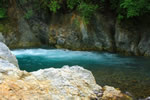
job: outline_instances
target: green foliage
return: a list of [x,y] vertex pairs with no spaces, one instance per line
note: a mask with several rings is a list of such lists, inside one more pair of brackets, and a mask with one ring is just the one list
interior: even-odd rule
[[[98,7],[98,5],[96,5],[92,4],[92,1],[90,0],[40,0],[42,6],[43,4],[43,7],[48,7],[50,10],[51,11],[55,13],[60,9],[63,8],[67,8],[67,10],[75,10],[79,12],[83,18],[83,19],[87,21],[88,20],[90,19],[92,15],[96,10]],[[65,6],[67,7],[64,7]]]
[[47,8],[49,3],[49,0],[39,0],[40,2],[41,9],[42,8]]
[[[138,16],[142,16],[142,15],[150,13],[150,0],[33,0],[37,2],[36,3],[32,5],[35,6],[34,8],[39,9],[44,8],[48,9],[52,12],[56,13],[59,10],[67,12],[67,10],[69,11],[76,10],[82,17],[85,21],[91,20],[90,19],[91,17],[96,10],[100,8],[102,9],[103,7],[104,9],[107,8],[103,11],[107,11],[108,10],[106,9],[110,9],[115,12],[118,18],[119,19],[121,20],[127,18],[132,18]],[[0,0],[0,18],[5,18],[8,6],[8,1],[10,0]],[[34,11],[30,10],[25,14],[25,18],[29,19],[29,18],[33,16],[34,12],[33,14]],[[32,0],[30,0],[19,0],[19,2],[24,4],[29,3],[27,2]],[[34,10],[36,9],[32,9]]]
[[0,0],[0,19],[8,17],[7,16],[7,14],[6,16],[7,12],[8,2],[8,0]]
[[24,4],[28,2],[27,0],[20,0],[19,2],[22,4]]
[[98,7],[97,5],[89,4],[88,4],[84,2],[83,2],[78,6],[78,10],[81,14],[81,15],[86,22],[88,22],[92,15],[96,10]]
[[74,8],[78,5],[79,5],[81,0],[67,0],[67,6],[69,9],[73,9]]
[[60,9],[61,5],[60,7],[59,1],[55,0],[50,0],[50,2],[48,6],[52,12],[53,11],[55,14],[57,10]]
[[0,19],[7,17],[6,16],[6,9],[2,8],[0,8]]
[[25,13],[24,17],[25,19],[29,19],[34,15],[33,10],[29,10]]
[[134,16],[138,16],[142,15],[147,12],[150,11],[149,7],[150,9],[150,1],[148,0],[123,0],[125,1],[120,4],[120,8],[122,8],[126,10],[126,14],[125,12],[127,18],[134,17]]
[[77,17],[76,19],[75,17],[74,22],[77,27],[79,27],[80,23]]
[[[150,0],[110,0],[110,3],[111,9],[115,10],[115,11],[117,14],[119,19],[130,18],[138,16],[141,16],[147,13],[150,13]],[[106,0],[105,1],[106,3]]]

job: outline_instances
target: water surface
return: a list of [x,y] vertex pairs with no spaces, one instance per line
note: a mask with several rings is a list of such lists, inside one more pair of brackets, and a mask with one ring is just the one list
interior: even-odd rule
[[71,66],[76,65],[83,66],[83,67],[92,71],[96,79],[97,83],[103,86],[104,85],[110,85],[119,88],[123,91],[127,91],[134,95],[137,98],[144,98],[148,96],[150,96],[150,58],[143,57],[125,56],[121,56],[123,55],[109,53],[99,52],[78,51],[72,51],[60,49],[20,49],[18,50],[14,50],[12,51],[16,56],[19,62],[20,68],[20,69],[29,71],[35,71],[41,69],[53,67],[58,68],[67,65]]

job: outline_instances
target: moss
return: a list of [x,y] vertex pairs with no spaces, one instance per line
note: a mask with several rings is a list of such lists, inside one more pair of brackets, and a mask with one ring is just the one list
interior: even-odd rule
[[32,46],[32,48],[36,47],[40,47],[41,45],[41,43],[37,42],[20,42],[20,43],[12,45],[11,45],[8,47],[12,49],[21,48],[31,48]]
[[[16,27],[16,22],[14,23],[12,22],[8,19],[3,19],[5,20],[0,20],[0,33],[1,31],[4,35],[7,34],[11,34],[15,32],[16,32],[17,26]],[[10,24],[10,22],[11,22],[11,23]]]
[[0,32],[3,32],[4,34],[8,34],[12,32],[13,30],[13,28],[9,25],[7,24],[3,25],[5,24],[0,24]]

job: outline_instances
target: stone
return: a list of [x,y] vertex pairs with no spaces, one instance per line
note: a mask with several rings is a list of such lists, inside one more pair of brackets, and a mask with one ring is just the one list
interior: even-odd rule
[[0,31],[0,42],[1,42],[5,43],[5,39]]
[[138,99],[141,100],[150,100],[150,97],[148,97],[144,99]]
[[20,68],[18,66],[18,62],[16,58],[11,52],[9,49],[4,43],[0,42],[0,59],[6,60],[7,61],[13,64],[17,67]]
[[[64,66],[64,67],[59,69],[51,68],[37,71],[33,72],[32,71],[32,75],[38,79],[39,81],[48,80],[50,81],[50,86],[54,88],[52,89],[56,91],[51,91],[54,96],[55,93],[56,97],[55,96],[52,98],[56,98],[54,100],[58,98],[61,99],[61,97],[65,98],[67,99],[64,100],[71,100],[67,98],[74,98],[79,96],[81,98],[89,100],[91,96],[91,98],[97,98],[96,93],[95,95],[94,91],[101,91],[102,88],[96,84],[95,80],[91,72],[87,70],[82,68],[83,67],[75,66],[70,67],[68,66]],[[70,96],[70,97],[67,96],[71,95]]]
[[96,84],[95,80],[91,72],[79,66],[75,66],[69,67],[70,66],[65,66],[61,68],[56,68],[58,69],[52,68],[44,69],[37,71],[29,73],[29,72],[18,70],[20,69],[11,67],[3,69],[4,67],[3,65],[2,69],[0,66],[0,99],[3,100],[9,100],[7,99],[14,100],[21,100],[19,99],[28,100],[78,100],[132,100],[131,98],[126,95],[121,93],[121,91],[109,86],[105,86],[104,88]]
[[122,93],[121,92],[121,91],[114,88],[115,87],[108,86],[104,86],[103,88],[104,90],[102,98],[102,100],[134,100],[132,98]]

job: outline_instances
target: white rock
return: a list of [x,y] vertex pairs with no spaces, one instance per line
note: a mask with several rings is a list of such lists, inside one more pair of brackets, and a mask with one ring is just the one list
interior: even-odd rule
[[18,67],[18,62],[16,58],[11,52],[9,49],[4,43],[0,42],[0,59],[6,60],[7,61],[13,64],[17,67]]
[[[90,71],[87,70],[83,68],[78,66],[74,66],[70,67],[69,66],[65,66],[62,68],[56,68],[58,69],[52,68],[47,69],[36,71],[37,72],[32,72],[32,75],[36,77],[37,79],[42,81],[45,80],[49,80],[50,82],[50,86],[54,87],[54,89],[59,93],[55,93],[55,96],[56,94],[58,98],[59,97],[58,95],[62,96],[66,98],[66,95],[68,98],[74,98],[74,96],[79,96],[85,98],[83,99],[90,97],[96,98],[96,93],[95,95],[94,91],[101,91],[102,88],[96,84],[95,79]],[[66,100],[76,100],[74,99],[63,99]],[[71,96],[69,97],[68,96],[69,94]]]

